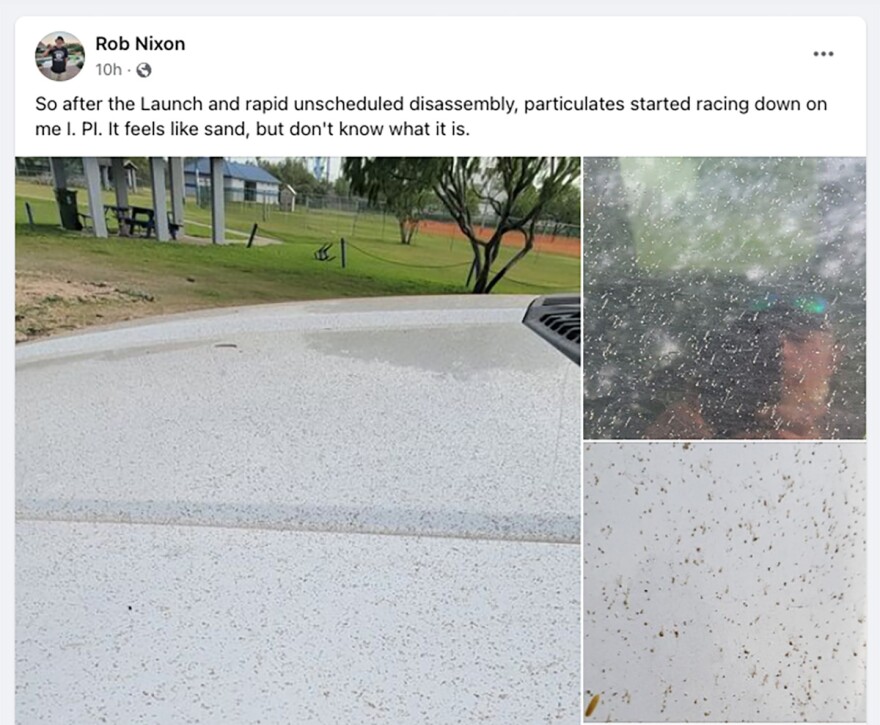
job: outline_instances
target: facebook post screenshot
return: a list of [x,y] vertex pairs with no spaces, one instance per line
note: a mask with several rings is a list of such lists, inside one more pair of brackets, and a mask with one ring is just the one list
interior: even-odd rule
[[877,678],[877,453],[867,444],[877,403],[870,287],[880,285],[870,245],[878,239],[878,8],[871,3],[767,6],[569,3],[547,5],[267,3],[249,5],[12,4],[0,10],[2,270],[7,327],[2,337],[2,687],[0,723],[488,723],[879,722]]

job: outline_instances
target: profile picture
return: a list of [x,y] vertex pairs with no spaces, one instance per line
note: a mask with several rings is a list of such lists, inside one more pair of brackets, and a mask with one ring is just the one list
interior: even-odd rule
[[56,31],[48,34],[37,44],[35,55],[36,66],[44,76],[54,81],[65,81],[75,77],[83,67],[85,54],[82,44],[75,36],[69,33]]

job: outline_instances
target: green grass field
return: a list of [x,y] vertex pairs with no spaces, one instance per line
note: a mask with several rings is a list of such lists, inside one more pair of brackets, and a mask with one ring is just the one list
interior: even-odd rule
[[[114,237],[99,240],[84,232],[66,232],[60,229],[51,187],[21,181],[16,185],[17,333],[20,340],[66,329],[136,317],[212,307],[340,297],[467,293],[465,283],[471,259],[470,248],[463,236],[419,233],[410,247],[398,243],[395,219],[377,214],[360,214],[325,211],[266,212],[261,204],[229,203],[226,221],[228,245],[210,245],[205,239],[210,233],[210,211],[187,203],[185,234],[190,241],[160,243],[150,239]],[[580,258],[533,251],[496,288],[497,293],[541,294],[579,289]],[[280,242],[245,249],[244,241],[254,222],[259,225],[259,236]],[[313,254],[318,245],[333,241],[335,261],[317,262]],[[345,270],[340,265],[338,238],[348,240]],[[131,204],[150,206],[148,194],[131,195]],[[86,191],[79,191],[79,210],[86,211]],[[35,225],[29,225],[24,202],[30,203]],[[516,249],[504,248],[502,258],[508,258]],[[113,204],[112,194],[107,192],[105,201]]]

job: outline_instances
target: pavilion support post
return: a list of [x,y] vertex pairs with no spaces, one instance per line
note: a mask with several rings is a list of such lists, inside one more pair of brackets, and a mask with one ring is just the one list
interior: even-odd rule
[[185,197],[183,159],[182,157],[169,157],[169,171],[171,202],[171,213],[172,221],[182,229],[184,221],[184,211]]
[[210,157],[210,181],[212,209],[212,240],[214,244],[222,244],[225,238],[225,209],[224,170],[224,159],[220,157]]
[[102,192],[102,177],[97,157],[84,157],[82,161],[88,196],[88,206],[94,235],[99,238],[108,238],[108,233],[104,211]]
[[170,237],[166,201],[165,167],[165,160],[161,157],[150,157],[151,187],[153,204],[156,239],[161,242],[169,241]]

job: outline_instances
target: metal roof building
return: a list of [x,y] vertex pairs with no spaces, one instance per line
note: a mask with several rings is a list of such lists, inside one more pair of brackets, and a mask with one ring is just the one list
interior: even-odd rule
[[[224,195],[227,201],[252,201],[276,205],[279,201],[281,181],[259,166],[231,161],[224,159],[222,165],[224,184]],[[186,194],[195,197],[199,194],[210,194],[210,159],[200,158],[187,163],[184,168]]]

